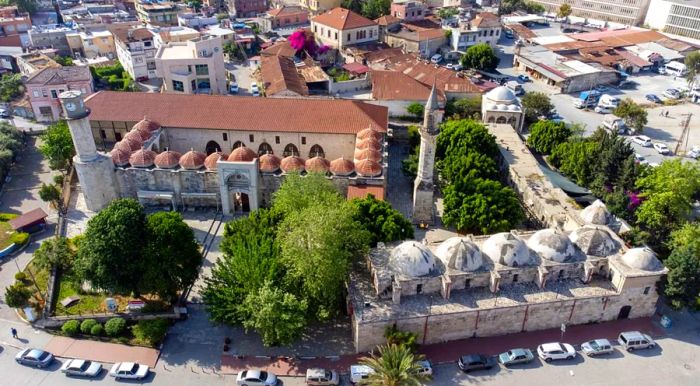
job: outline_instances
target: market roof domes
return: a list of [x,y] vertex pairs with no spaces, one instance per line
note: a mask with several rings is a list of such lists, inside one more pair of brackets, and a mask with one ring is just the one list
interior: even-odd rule
[[366,150],[356,150],[354,153],[354,157],[355,161],[363,160],[367,159],[371,160],[375,162],[379,162],[383,159],[381,152],[369,149],[364,149]]
[[328,173],[330,166],[330,162],[324,158],[319,156],[317,156],[307,160],[305,163],[305,169],[307,172],[320,173]]
[[524,241],[512,233],[508,232],[504,232],[495,234],[488,238],[482,245],[482,252],[488,256],[494,262],[513,267],[531,265],[535,263],[533,257],[530,252]]
[[573,258],[576,254],[576,250],[573,244],[565,234],[559,231],[552,229],[542,229],[533,234],[529,239],[527,243],[528,247],[537,253],[541,257],[548,260],[558,262],[564,262]]
[[582,250],[585,254],[595,256],[602,257],[611,255],[617,252],[620,247],[607,230],[601,227],[591,225],[587,225],[577,229],[570,233],[569,239]]
[[190,170],[196,170],[202,168],[204,164],[206,157],[204,153],[192,150],[191,150],[182,155],[179,161],[180,166],[185,169]]
[[631,248],[622,257],[621,259],[624,264],[635,269],[647,271],[656,271],[663,268],[662,264],[651,249],[647,248]]
[[604,225],[608,224],[611,216],[604,203],[600,200],[595,200],[592,204],[585,208],[580,212],[582,218],[587,224]]
[[113,163],[117,166],[125,166],[129,164],[129,159],[131,154],[132,153],[119,148],[115,147],[110,153]]
[[129,132],[131,133],[127,133],[120,143],[124,143],[130,147],[128,148],[132,151],[136,151],[142,148],[144,143],[139,134],[135,132]]
[[368,149],[378,151],[382,149],[382,144],[381,146],[380,142],[375,139],[371,138],[367,138],[367,139],[360,140],[356,142],[356,149],[363,150]]
[[215,151],[217,152],[212,153],[205,158],[205,160],[204,164],[207,170],[216,170],[217,168],[217,161],[222,160],[226,161],[228,157],[228,154],[219,151]]
[[349,160],[342,157],[335,160],[331,161],[330,168],[331,173],[335,175],[342,176],[347,176],[353,173],[355,169],[354,163],[350,160]]
[[138,129],[132,129],[127,135],[134,133],[134,134],[138,134],[142,141],[146,141],[150,138],[152,133],[147,129],[145,128],[142,128]]
[[176,167],[179,165],[179,161],[181,157],[180,153],[168,150],[162,152],[155,157],[154,162],[155,166],[159,168],[167,169],[171,169]]
[[228,158],[228,161],[235,162],[251,162],[257,157],[257,153],[253,150],[245,146],[240,146],[232,151],[232,152]]
[[447,267],[462,271],[474,271],[479,269],[483,263],[483,257],[481,252],[476,244],[471,239],[463,237],[451,237],[441,243],[437,248],[435,254]]
[[436,265],[435,257],[428,247],[417,241],[405,241],[394,248],[389,257],[389,264],[392,269],[405,276],[412,277],[418,277],[427,275],[436,271],[438,267]]
[[485,94],[485,97],[490,100],[495,102],[499,102],[509,104],[517,99],[517,98],[514,92],[508,88],[504,86],[499,86]]
[[367,159],[355,162],[355,170],[358,175],[365,177],[376,177],[382,175],[382,166],[377,162]]
[[132,167],[145,168],[153,166],[157,154],[153,151],[145,149],[141,149],[131,154],[129,161]]
[[145,118],[144,119],[137,123],[131,128],[134,130],[147,130],[150,132],[155,131],[161,128],[160,124],[157,122],[149,120]]
[[369,138],[371,138],[377,141],[381,141],[382,137],[382,134],[373,128],[369,127],[362,130],[357,133],[357,139],[362,140]]
[[299,157],[295,156],[287,156],[281,160],[280,167],[285,173],[294,172],[300,172],[304,171],[305,165],[304,160]]
[[269,154],[263,154],[259,159],[259,168],[261,172],[271,173],[275,172],[280,169],[281,162],[280,158],[272,154],[268,153]]

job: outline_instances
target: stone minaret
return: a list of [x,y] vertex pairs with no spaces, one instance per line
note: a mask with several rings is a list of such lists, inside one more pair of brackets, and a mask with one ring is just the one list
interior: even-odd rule
[[432,224],[433,220],[433,205],[434,192],[433,173],[435,160],[436,138],[439,133],[439,126],[442,121],[444,111],[439,108],[436,88],[434,84],[425,108],[423,125],[420,129],[421,140],[417,176],[414,184],[413,205],[413,211],[412,218],[414,223],[421,224]]
[[77,90],[70,90],[62,93],[59,96],[76,151],[73,161],[85,200],[87,208],[92,211],[99,211],[113,200],[118,198],[114,166],[110,155],[97,152],[88,117],[91,112],[85,107],[81,92]]

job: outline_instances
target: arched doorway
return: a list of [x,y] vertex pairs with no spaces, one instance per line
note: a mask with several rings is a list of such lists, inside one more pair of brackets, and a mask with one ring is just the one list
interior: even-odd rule
[[324,158],[325,158],[325,154],[323,149],[320,145],[316,144],[311,147],[311,148],[309,152],[309,158],[312,158],[318,156]]
[[623,319],[628,319],[629,315],[631,311],[631,306],[627,305],[622,307],[621,307],[620,311],[618,315],[618,320]]
[[505,124],[506,122],[506,118],[503,116],[499,116],[496,121],[496,123],[501,124]]
[[507,123],[510,125],[514,128],[516,128],[516,118],[512,116],[510,118],[509,116]]
[[233,198],[232,202],[233,206],[233,212],[250,212],[250,206],[249,197],[247,193],[235,192],[232,198]]
[[206,145],[206,154],[208,155],[213,153],[217,151],[222,151],[222,149],[220,145],[215,141],[209,141]]
[[241,141],[237,141],[233,143],[232,150],[234,150],[240,147],[244,147],[246,145]]
[[493,123],[495,122],[495,118],[492,116],[491,115],[488,119],[488,123]]
[[290,143],[291,144],[286,145],[283,152],[283,157],[294,156],[300,156],[299,150],[298,149],[295,145]]
[[260,144],[258,150],[258,155],[260,156],[266,154],[274,154],[274,152],[271,146],[266,142],[264,142]]

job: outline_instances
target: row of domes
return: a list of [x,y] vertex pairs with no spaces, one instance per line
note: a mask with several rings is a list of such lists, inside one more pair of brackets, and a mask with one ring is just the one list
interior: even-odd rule
[[365,161],[371,161],[375,163],[379,163],[383,160],[382,151],[383,146],[382,143],[382,134],[372,128],[366,128],[357,133],[354,155],[354,160],[356,164]]

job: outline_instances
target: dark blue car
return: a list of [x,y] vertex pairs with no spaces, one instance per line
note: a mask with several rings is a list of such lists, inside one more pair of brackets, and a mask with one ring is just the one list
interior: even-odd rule
[[663,103],[661,99],[657,96],[654,94],[648,94],[644,97],[648,100],[652,102],[660,104]]

